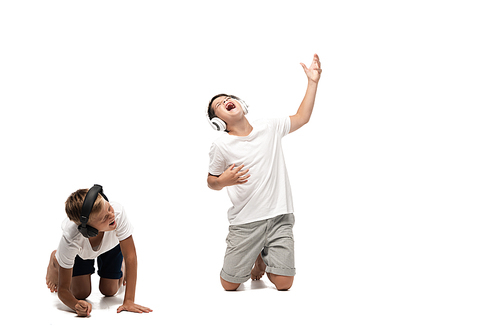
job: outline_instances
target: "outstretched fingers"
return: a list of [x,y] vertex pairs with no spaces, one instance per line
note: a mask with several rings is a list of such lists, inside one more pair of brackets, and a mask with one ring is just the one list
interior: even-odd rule
[[238,182],[241,183],[245,183],[247,182],[249,177],[250,177],[250,174],[246,174],[249,172],[249,169],[248,169],[243,172],[239,173],[239,175]]
[[137,313],[149,313],[153,311],[153,310],[147,307],[142,306],[134,303],[126,303],[128,304],[124,304],[117,309],[117,313],[119,313],[123,311],[125,311]]
[[237,181],[240,183],[245,183],[250,176],[250,174],[248,174],[249,170],[249,169],[242,171],[241,170],[244,166],[243,164],[238,167],[236,176],[238,179]]

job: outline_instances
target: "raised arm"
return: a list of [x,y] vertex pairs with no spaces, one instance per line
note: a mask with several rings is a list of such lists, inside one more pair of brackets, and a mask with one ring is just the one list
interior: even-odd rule
[[317,90],[317,86],[322,73],[321,64],[319,58],[317,54],[315,54],[311,65],[308,69],[305,64],[301,63],[301,64],[308,79],[308,83],[306,93],[304,98],[295,115],[291,116],[290,115],[291,123],[290,133],[295,131],[304,125],[308,122],[311,116],[313,109]]

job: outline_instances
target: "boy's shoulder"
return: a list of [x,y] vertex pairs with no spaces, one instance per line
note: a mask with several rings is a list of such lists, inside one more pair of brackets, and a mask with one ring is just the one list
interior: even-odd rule
[[289,119],[289,116],[284,116],[286,117],[277,117],[265,118],[259,119],[255,121],[255,125],[259,126],[259,125],[263,126],[267,126],[276,127],[287,123]]
[[78,231],[78,225],[67,217],[65,217],[61,223],[61,227],[62,233],[65,239],[69,240],[73,240],[77,239],[80,234]]
[[289,133],[290,127],[290,117],[288,116],[284,116],[286,117],[282,117],[266,118],[258,121],[260,121],[261,128],[266,128],[270,131],[274,133],[278,134],[282,137]]
[[282,132],[278,129],[285,127],[286,129],[287,120],[289,124],[289,116],[285,117],[265,118],[258,119],[251,122],[253,129],[252,133],[248,136],[244,137],[238,137],[232,136],[225,132],[221,134],[214,139],[212,143],[212,147],[220,147],[225,146],[234,142],[238,142],[250,138],[259,137],[259,133],[263,131],[277,131]]
[[212,142],[212,147],[216,146],[220,146],[221,145],[229,139],[231,139],[228,137],[230,137],[228,133],[224,132],[225,133],[221,133],[219,136],[215,137],[213,141]]

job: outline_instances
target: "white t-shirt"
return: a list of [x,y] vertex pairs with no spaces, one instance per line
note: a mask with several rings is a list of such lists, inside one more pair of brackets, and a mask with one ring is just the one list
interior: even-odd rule
[[254,123],[252,132],[247,136],[242,137],[230,135],[226,132],[214,141],[210,150],[209,173],[215,176],[219,176],[234,163],[236,168],[244,163],[243,170],[249,169],[250,176],[247,183],[226,187],[228,194],[233,205],[228,211],[228,219],[231,225],[243,224],[274,217],[279,215],[293,212],[293,204],[291,190],[280,140],[289,133],[291,124],[290,117],[280,119],[259,120]]
[[132,235],[133,228],[126,215],[122,205],[115,202],[109,202],[114,210],[115,214],[116,230],[105,232],[101,243],[97,250],[92,249],[91,242],[79,232],[77,224],[66,218],[62,223],[62,228],[63,232],[60,243],[55,255],[60,266],[68,270],[73,267],[76,255],[78,255],[83,259],[93,259],[115,247],[120,242]]

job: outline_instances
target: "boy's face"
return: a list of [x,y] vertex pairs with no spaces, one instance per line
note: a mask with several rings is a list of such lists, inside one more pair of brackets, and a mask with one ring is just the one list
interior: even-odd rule
[[243,115],[243,110],[239,102],[235,99],[233,99],[227,96],[220,96],[212,102],[212,107],[217,117],[220,118],[226,122],[232,118],[236,116]]
[[115,214],[114,210],[108,201],[104,201],[104,204],[100,212],[94,216],[92,218],[89,222],[89,225],[95,228],[99,231],[111,231],[116,229]]

